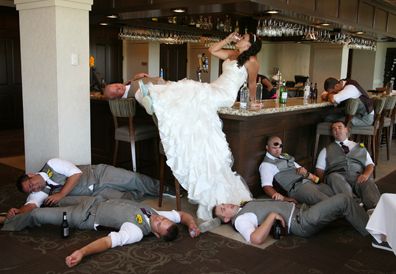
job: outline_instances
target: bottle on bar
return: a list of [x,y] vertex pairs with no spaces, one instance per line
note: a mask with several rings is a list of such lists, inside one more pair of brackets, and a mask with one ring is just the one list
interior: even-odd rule
[[280,87],[279,102],[281,104],[286,104],[287,102],[288,93],[286,88],[286,84],[285,81],[283,81]]
[[66,238],[69,237],[69,225],[67,219],[67,213],[65,212],[63,212],[63,220],[61,226],[61,234],[62,238]]
[[305,83],[304,90],[304,102],[308,102],[310,95],[310,90],[311,90],[309,77],[308,77]]
[[240,90],[240,109],[246,109],[248,108],[249,98],[249,90],[247,86],[247,83],[245,82]]
[[314,84],[313,95],[313,99],[316,103],[317,100],[318,92],[317,86],[317,83]]
[[162,78],[164,78],[164,72],[163,68],[160,68],[160,75],[158,75]]
[[256,85],[256,103],[261,103],[262,97],[263,87],[262,82],[261,84],[262,79],[260,76]]

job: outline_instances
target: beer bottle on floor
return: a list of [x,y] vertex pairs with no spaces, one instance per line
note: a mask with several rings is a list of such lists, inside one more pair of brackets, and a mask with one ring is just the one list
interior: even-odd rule
[[66,238],[69,237],[69,225],[67,219],[67,213],[65,212],[63,212],[63,220],[61,226],[61,234],[62,238]]

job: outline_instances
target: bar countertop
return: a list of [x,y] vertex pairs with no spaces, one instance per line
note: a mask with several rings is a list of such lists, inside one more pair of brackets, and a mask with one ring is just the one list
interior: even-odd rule
[[326,101],[323,102],[319,100],[315,102],[304,102],[304,100],[301,96],[297,98],[289,98],[286,104],[283,105],[279,104],[277,99],[272,99],[262,100],[262,108],[256,107],[248,109],[239,109],[239,102],[237,102],[231,107],[224,107],[219,109],[219,114],[223,115],[227,115],[243,117],[249,117],[270,114],[278,113],[283,112],[289,112],[301,110],[316,109],[332,106],[334,105]]

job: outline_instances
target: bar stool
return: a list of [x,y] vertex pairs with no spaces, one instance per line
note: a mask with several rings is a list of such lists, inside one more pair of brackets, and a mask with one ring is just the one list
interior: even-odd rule
[[[330,127],[332,123],[333,122],[322,122],[317,124],[315,142],[313,156],[313,164],[315,164],[316,159],[318,151],[318,147],[321,134],[322,135],[331,136],[332,132]],[[359,102],[358,100],[360,99],[348,99],[345,104],[345,124],[348,126],[349,122],[356,113],[358,106]]]
[[[369,150],[373,159],[374,163],[377,164],[378,160],[378,156],[380,137],[380,130],[382,126],[381,118],[381,114],[384,108],[386,98],[382,97],[383,98],[375,97],[373,98],[374,112],[374,120],[373,125],[367,126],[350,126],[350,134],[358,136],[366,136],[368,140],[367,143],[367,147]],[[375,168],[374,171],[375,173]]]
[[[159,142],[160,168],[160,179],[159,177],[160,184],[159,195],[158,206],[162,208],[163,195],[164,191],[165,175],[165,163],[166,155],[161,141]],[[174,180],[176,199],[176,208],[179,212],[181,209],[181,205],[180,184],[176,178]],[[153,116],[153,120],[156,126],[158,127],[158,121],[154,113]]]
[[[113,165],[116,165],[119,143],[118,141],[129,142],[131,147],[132,167],[132,171],[136,172],[136,142],[149,139],[156,139],[158,135],[156,127],[154,125],[146,124],[141,124],[135,125],[133,119],[135,115],[136,109],[136,102],[134,98],[129,98],[125,99],[119,99],[109,100],[109,104],[111,112],[113,116],[115,132],[114,137],[115,141],[113,159]],[[118,118],[128,118],[128,125],[119,125]]]
[[396,112],[395,108],[396,102],[396,96],[391,96],[389,95],[385,97],[386,99],[383,111],[381,117],[382,115],[383,126],[382,124],[381,133],[384,128],[384,133],[387,149],[387,159],[389,162],[390,158],[390,152],[392,140],[393,128],[395,121],[395,116]]

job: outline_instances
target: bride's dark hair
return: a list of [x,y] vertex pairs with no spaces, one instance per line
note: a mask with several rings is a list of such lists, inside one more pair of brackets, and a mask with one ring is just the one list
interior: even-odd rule
[[260,39],[254,34],[250,33],[248,33],[249,35],[249,41],[251,44],[250,48],[242,53],[237,57],[237,61],[238,67],[241,67],[251,56],[255,56],[261,49],[262,44]]

